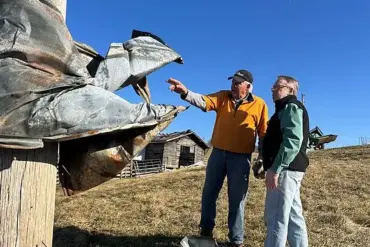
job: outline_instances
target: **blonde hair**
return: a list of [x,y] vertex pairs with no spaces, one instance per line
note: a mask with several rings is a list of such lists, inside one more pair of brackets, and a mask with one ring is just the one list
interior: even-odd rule
[[299,82],[294,78],[290,76],[280,75],[279,75],[277,80],[283,85],[289,87],[294,95],[297,95],[299,87]]

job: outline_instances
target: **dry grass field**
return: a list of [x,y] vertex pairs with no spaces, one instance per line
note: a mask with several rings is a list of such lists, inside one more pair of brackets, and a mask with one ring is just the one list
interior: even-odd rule
[[[205,173],[204,168],[190,168],[143,178],[121,179],[115,179],[84,193],[71,197],[62,197],[59,190],[57,194],[55,219],[54,242],[53,246],[60,247],[76,247],[137,246],[178,246],[181,239],[186,235],[198,235],[198,225],[200,214],[200,197]],[[302,192],[302,200],[309,231],[310,246],[315,247],[329,246],[334,247],[370,246],[370,146],[359,146],[350,148],[322,150],[310,153],[310,165],[303,183]],[[249,195],[246,207],[245,224],[245,245],[254,247],[263,246],[265,231],[263,220],[263,213],[265,190],[263,181],[257,180],[251,174]],[[221,244],[227,240],[227,208],[226,181],[219,198],[215,233],[217,241]]]

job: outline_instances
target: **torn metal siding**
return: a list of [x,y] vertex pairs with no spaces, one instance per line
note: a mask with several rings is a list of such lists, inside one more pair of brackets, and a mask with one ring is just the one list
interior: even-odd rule
[[49,7],[53,8],[60,13],[64,21],[65,21],[66,15],[67,4],[67,0],[38,0],[41,2],[45,4],[51,6]]
[[[48,5],[44,1],[30,0],[0,0],[0,123],[1,144],[15,146],[22,148],[37,148],[42,146],[42,140],[46,138],[58,141],[57,136],[69,136],[87,135],[95,131],[120,128],[129,125],[141,124],[150,122],[159,123],[161,118],[176,108],[175,106],[150,104],[150,95],[146,80],[146,76],[171,62],[181,59],[180,55],[165,44],[150,36],[138,36],[122,43],[112,43],[107,55],[104,59],[87,46],[79,43],[74,42],[59,12]],[[148,102],[137,104],[132,104],[114,94],[115,91],[132,84],[136,90]]]
[[113,178],[125,167],[129,164],[132,160],[142,149],[148,145],[152,138],[168,126],[173,121],[173,116],[170,119],[163,121],[157,125],[131,129],[113,134],[99,135],[61,143],[60,180],[66,195],[72,195],[90,189]]
[[[105,58],[87,45],[73,40],[65,23],[63,13],[64,0],[0,0],[0,147],[18,149],[31,149],[42,148],[45,141],[60,142],[59,163],[61,181],[65,192],[69,195],[92,188],[112,178],[131,161],[133,157],[149,143],[155,136],[169,125],[179,112],[184,111],[183,107],[151,103],[147,75],[172,62],[183,63],[182,58],[160,38],[149,33],[134,30],[130,39],[124,42],[112,43]],[[146,102],[133,104],[118,96],[113,92],[130,85]]]

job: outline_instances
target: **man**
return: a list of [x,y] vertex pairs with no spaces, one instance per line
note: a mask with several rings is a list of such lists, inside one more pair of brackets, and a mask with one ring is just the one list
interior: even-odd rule
[[216,111],[217,114],[211,142],[213,149],[207,165],[205,182],[202,195],[201,222],[200,220],[201,236],[213,237],[213,229],[215,225],[216,209],[216,202],[220,191],[222,187],[225,176],[227,176],[228,186],[229,210],[228,214],[229,240],[233,246],[242,246],[244,238],[244,213],[245,199],[247,194],[248,188],[251,155],[255,149],[256,136],[258,135],[260,143],[267,129],[268,111],[266,103],[260,98],[252,94],[253,84],[253,76],[248,70],[239,70],[233,76],[228,78],[231,82],[231,90],[224,90],[208,95],[203,95],[195,93],[189,90],[179,81],[171,78],[168,81],[171,91],[181,94],[181,98],[204,111]]
[[265,242],[265,247],[285,247],[287,239],[291,247],[308,247],[308,242],[307,231],[305,221],[302,212],[302,206],[300,196],[300,189],[302,180],[309,162],[306,150],[309,134],[309,117],[307,111],[302,103],[297,100],[298,81],[290,76],[279,76],[272,88],[273,98],[275,105],[275,113],[270,119],[263,145],[263,164],[266,175],[266,184],[267,190],[265,208],[265,218],[267,226],[267,236]]

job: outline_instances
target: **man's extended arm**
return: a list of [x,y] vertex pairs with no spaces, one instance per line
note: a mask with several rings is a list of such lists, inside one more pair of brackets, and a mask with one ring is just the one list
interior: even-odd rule
[[220,103],[222,103],[224,93],[221,91],[212,94],[204,95],[203,95],[189,91],[186,86],[178,80],[174,79],[175,78],[171,78],[167,80],[167,82],[172,85],[169,88],[170,90],[175,92],[181,95],[181,98],[187,101],[193,105],[203,110],[204,111],[210,111],[212,110],[217,111],[219,107]]
[[189,90],[185,93],[181,94],[181,98],[186,101],[195,106],[203,110],[204,111],[206,111],[206,103],[203,97],[203,95],[196,93],[193,92]]

